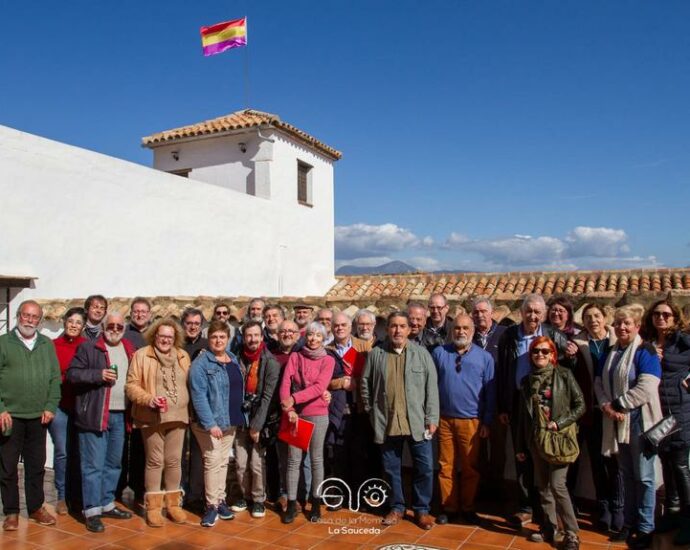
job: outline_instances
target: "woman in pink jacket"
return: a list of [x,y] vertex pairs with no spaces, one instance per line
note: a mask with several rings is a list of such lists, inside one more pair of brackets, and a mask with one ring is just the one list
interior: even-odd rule
[[[320,496],[317,491],[324,478],[323,458],[324,442],[329,422],[328,411],[328,403],[324,397],[324,393],[331,379],[334,368],[334,359],[327,354],[323,344],[326,337],[325,327],[316,322],[311,322],[306,329],[306,343],[304,347],[290,355],[285,368],[280,388],[280,398],[283,411],[287,413],[291,423],[296,423],[300,417],[315,424],[309,448],[312,475],[310,520],[314,521],[320,517]],[[288,452],[287,482],[288,488],[288,504],[282,523],[292,523],[296,516],[296,499],[303,451],[299,448],[290,445]]]

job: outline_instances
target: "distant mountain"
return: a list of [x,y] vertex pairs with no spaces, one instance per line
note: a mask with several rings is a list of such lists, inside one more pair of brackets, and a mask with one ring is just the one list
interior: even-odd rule
[[343,265],[336,271],[336,275],[348,275],[381,274],[394,274],[415,273],[420,271],[418,269],[402,261],[392,261],[378,266],[364,267],[349,265]]

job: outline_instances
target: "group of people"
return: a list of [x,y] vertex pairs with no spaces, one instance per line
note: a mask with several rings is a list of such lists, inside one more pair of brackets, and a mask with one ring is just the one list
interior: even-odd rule
[[[509,432],[517,473],[517,512],[508,519],[518,529],[533,520],[541,528],[528,536],[533,542],[561,540],[564,550],[579,549],[575,494],[581,447],[586,443],[598,507],[597,526],[633,549],[650,548],[653,533],[678,529],[673,542],[690,545],[690,342],[681,310],[669,299],[659,300],[646,309],[638,305],[619,306],[609,327],[603,307],[592,302],[582,309],[582,327],[575,326],[572,302],[564,297],[525,296],[519,324],[497,324],[490,300],[477,296],[469,313],[449,317],[449,304],[442,294],[433,294],[427,303],[410,302],[406,310],[390,313],[378,338],[376,316],[362,309],[352,318],[342,312],[297,303],[290,320],[280,306],[253,299],[239,328],[230,323],[230,306],[219,302],[207,327],[201,310],[186,309],[179,321],[168,317],[151,321],[151,304],[143,297],[132,301],[128,324],[121,313],[109,311],[106,298],[97,294],[64,314],[64,332],[52,342],[38,331],[43,315],[39,304],[28,299],[18,307],[16,328],[0,338],[0,492],[5,512],[4,530],[17,529],[19,507],[17,463],[23,455],[28,517],[47,526],[56,522],[42,503],[46,431],[53,439],[57,514],[82,511],[88,531],[103,532],[102,518],[127,519],[132,513],[117,504],[126,486],[144,503],[146,522],[153,527],[186,520],[185,509],[200,508],[204,527],[246,511],[256,518],[265,516],[267,500],[277,503],[284,523],[292,523],[301,509],[316,521],[322,514],[321,487],[326,476],[339,477],[355,492],[366,479],[384,476],[390,487],[383,525],[401,522],[407,508],[403,487],[403,448],[408,447],[413,466],[411,503],[416,523],[423,529],[454,521],[482,524],[474,506],[480,482],[492,489],[502,488]],[[282,442],[278,432],[296,429],[302,420],[314,426],[307,450]],[[662,518],[655,523],[656,495],[655,458],[661,458],[665,499]],[[437,469],[440,510],[435,519],[430,514]],[[673,415],[673,429],[659,437],[659,423]],[[438,464],[434,458],[433,440],[438,442]]]

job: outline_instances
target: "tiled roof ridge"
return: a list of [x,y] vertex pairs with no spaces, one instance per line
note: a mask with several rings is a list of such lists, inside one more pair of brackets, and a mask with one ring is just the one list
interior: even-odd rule
[[266,125],[272,126],[309,145],[336,160],[342,158],[342,153],[320,141],[306,132],[282,120],[279,115],[254,109],[244,109],[214,118],[176,128],[161,131],[142,138],[142,146],[153,147],[161,144],[173,142],[177,140],[199,136],[218,134],[229,131],[258,127]]
[[477,295],[489,296],[498,299],[513,299],[532,293],[548,295],[567,294],[575,296],[616,295],[677,291],[690,293],[690,268],[638,268],[633,269],[575,271],[487,272],[459,272],[437,273],[423,272],[399,274],[343,275],[336,276],[336,284],[326,293],[326,300],[333,302],[348,300],[363,301],[382,298],[389,299],[420,298],[436,293],[442,293],[450,298]]
[[345,274],[335,275],[336,280],[364,278],[370,279],[377,278],[389,278],[393,277],[398,278],[431,277],[446,277],[450,276],[457,277],[492,277],[496,276],[500,277],[513,276],[545,276],[554,275],[558,276],[577,275],[627,274],[631,275],[641,273],[647,274],[658,273],[686,273],[690,274],[690,267],[680,268],[673,268],[666,267],[662,268],[605,269],[595,270],[562,270],[540,271],[507,271],[485,272],[463,271],[420,271],[404,273],[378,274]]

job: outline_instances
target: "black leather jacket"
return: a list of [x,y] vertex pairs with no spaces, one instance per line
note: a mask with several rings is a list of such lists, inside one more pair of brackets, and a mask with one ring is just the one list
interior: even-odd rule
[[[577,421],[585,413],[585,403],[583,394],[571,370],[558,366],[554,370],[554,378],[552,388],[551,419],[558,425],[559,431]],[[529,376],[524,378],[519,394],[520,398],[520,405],[518,411],[517,420],[516,440],[514,445],[516,454],[529,451],[533,430],[532,399]]]
[[[517,347],[520,324],[508,327],[500,338],[498,349],[498,359],[495,371],[495,377],[497,385],[497,402],[499,414],[503,413],[511,414],[515,405],[514,397],[517,390],[515,380],[518,354]],[[575,366],[576,360],[565,357],[565,352],[568,340],[565,334],[545,322],[541,327],[542,334],[552,339],[558,351],[558,365],[571,369]]]

